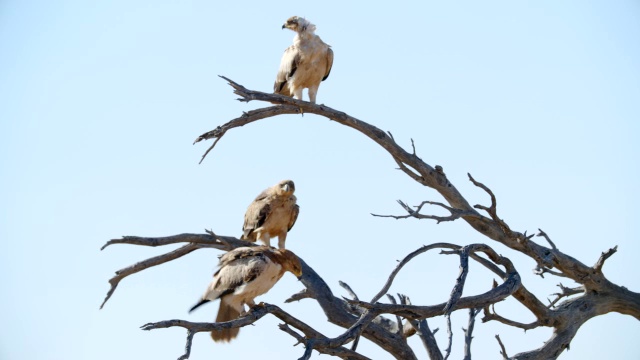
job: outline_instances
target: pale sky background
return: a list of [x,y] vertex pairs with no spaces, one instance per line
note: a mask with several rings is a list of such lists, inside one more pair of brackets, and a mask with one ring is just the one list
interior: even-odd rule
[[[374,218],[369,213],[401,214],[396,198],[415,205],[424,200],[442,200],[435,191],[422,187],[397,170],[390,156],[361,134],[317,116],[280,116],[230,131],[201,165],[197,162],[210,143],[191,145],[196,136],[263,104],[237,102],[229,86],[216,75],[224,75],[252,89],[270,91],[283,50],[291,43],[293,33],[280,27],[290,15],[305,16],[317,25],[317,32],[336,52],[332,75],[320,86],[318,101],[392,132],[398,142],[408,148],[413,137],[419,154],[429,165],[440,165],[471,203],[489,204],[489,196],[468,182],[467,171],[496,192],[499,215],[517,231],[544,229],[562,250],[591,266],[605,249],[618,245],[620,251],[607,261],[604,270],[610,280],[639,292],[637,235],[640,121],[640,1],[494,1],[350,3],[343,1],[48,1],[0,1],[0,280],[3,289],[0,298],[0,359],[175,359],[184,352],[185,329],[141,331],[143,323],[172,319],[213,321],[218,303],[187,313],[211,280],[219,252],[205,249],[125,279],[102,311],[98,310],[114,271],[177,247],[151,248],[121,245],[99,250],[107,240],[125,235],[165,236],[211,228],[218,234],[239,236],[246,207],[261,190],[287,177],[296,182],[301,214],[286,244],[320,273],[338,296],[347,296],[337,283],[343,279],[365,300],[377,293],[398,260],[421,245],[439,241],[461,244],[483,242],[515,261],[527,287],[545,301],[565,279],[533,277],[534,262],[476,233],[463,221],[444,223]],[[229,344],[214,344],[206,333],[196,335],[191,359],[235,358],[296,359],[304,352],[292,337],[278,330],[273,316],[241,330],[239,338]],[[640,323],[631,317],[611,314],[591,320],[581,329],[561,359],[640,359]],[[400,275],[390,292],[408,294],[417,305],[445,302],[458,272],[458,258],[431,253],[418,257]],[[474,359],[497,359],[500,355],[494,335],[500,333],[509,355],[541,346],[552,331],[546,327],[527,332],[478,320],[473,341]],[[343,333],[328,322],[312,300],[286,305],[282,301],[303,287],[289,274],[269,293],[257,299],[276,304],[331,337]],[[473,263],[464,295],[488,291],[494,275]],[[461,359],[466,310],[453,315],[453,359]],[[534,319],[512,299],[496,305],[499,314],[524,322]],[[442,349],[447,344],[443,318],[429,320]],[[364,341],[359,348],[374,360],[391,358]],[[427,358],[418,339],[410,339],[420,357]]]

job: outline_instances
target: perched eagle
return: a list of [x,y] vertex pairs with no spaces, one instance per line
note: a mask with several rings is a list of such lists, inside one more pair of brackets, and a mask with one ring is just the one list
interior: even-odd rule
[[333,64],[333,52],[330,47],[319,38],[314,32],[317,27],[304,18],[293,15],[281,28],[287,28],[297,33],[291,46],[286,49],[283,55],[274,86],[274,93],[295,97],[297,99],[302,100],[302,92],[304,88],[308,88],[308,94],[311,102],[315,103],[318,89],[321,82],[328,78]]
[[[239,247],[220,256],[219,267],[207,289],[198,303],[191,308],[189,312],[210,301],[220,299],[220,305],[215,322],[224,322],[233,320],[245,313],[244,305],[255,306],[254,298],[269,291],[283,275],[285,271],[289,271],[297,277],[302,276],[302,269],[300,261],[294,253],[285,249],[273,249],[266,246],[259,246],[255,247]],[[215,330],[211,332],[211,336],[215,342],[224,341],[228,342],[238,336],[239,328],[230,328],[221,330]]]
[[270,246],[270,239],[277,236],[278,238],[278,248],[284,249],[288,231],[292,228],[295,223],[299,213],[299,207],[296,203],[297,199],[293,194],[295,190],[295,186],[293,180],[284,180],[265,190],[257,196],[253,202],[249,205],[244,218],[243,232],[241,239],[253,242],[260,239],[266,246]]

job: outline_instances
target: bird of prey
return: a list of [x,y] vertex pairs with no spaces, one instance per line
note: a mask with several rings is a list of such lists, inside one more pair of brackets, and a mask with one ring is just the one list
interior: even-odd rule
[[[245,313],[244,305],[255,306],[254,298],[269,291],[287,270],[299,278],[302,274],[302,269],[300,261],[294,253],[285,249],[273,249],[266,246],[257,246],[255,247],[241,247],[230,251],[221,256],[219,260],[219,267],[207,289],[198,303],[191,308],[189,312],[210,301],[221,299],[216,322],[224,322],[233,320]],[[215,342],[229,342],[238,335],[239,327],[220,330],[211,331],[211,336]]]
[[284,180],[265,190],[257,196],[253,202],[249,205],[244,218],[243,232],[241,239],[253,242],[260,239],[266,246],[270,246],[270,239],[277,236],[278,238],[278,248],[284,249],[288,231],[292,228],[295,223],[299,213],[299,207],[296,203],[297,199],[293,194],[295,190],[295,186],[293,180]]
[[302,92],[304,88],[308,89],[309,98],[312,103],[316,103],[316,95],[321,81],[326,80],[330,73],[334,57],[332,49],[314,33],[316,26],[304,18],[293,16],[286,21],[282,28],[287,28],[297,33],[291,46],[286,49],[283,55],[274,86],[274,93],[295,97],[297,99],[302,100]]

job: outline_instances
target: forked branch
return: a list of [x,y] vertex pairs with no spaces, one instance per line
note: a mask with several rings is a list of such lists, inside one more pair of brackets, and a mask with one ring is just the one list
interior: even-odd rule
[[[280,328],[306,347],[302,359],[309,358],[313,350],[347,359],[367,359],[353,350],[346,349],[343,345],[362,335],[398,359],[417,359],[405,338],[413,331],[419,334],[431,358],[443,359],[426,319],[441,315],[448,316],[458,309],[470,309],[469,324],[465,332],[465,346],[470,347],[474,319],[479,308],[486,309],[483,321],[494,320],[512,327],[528,329],[540,326],[554,327],[554,334],[541,348],[515,355],[519,359],[555,358],[566,349],[580,326],[590,318],[614,311],[640,319],[640,295],[610,282],[602,272],[604,262],[617,251],[617,246],[601,254],[595,265],[591,267],[560,251],[545,232],[540,230],[538,235],[547,241],[549,248],[532,241],[533,235],[512,230],[497,214],[497,200],[492,190],[469,175],[469,180],[491,197],[491,206],[476,205],[472,207],[450,181],[441,166],[431,166],[418,157],[412,138],[410,152],[397,145],[391,134],[338,110],[280,95],[250,90],[224,77],[242,102],[256,100],[278,105],[250,111],[198,137],[193,144],[213,138],[213,143],[202,156],[201,162],[228,131],[264,119],[284,114],[316,114],[358,131],[384,148],[403,171],[419,184],[434,189],[444,198],[445,202],[424,201],[414,209],[399,201],[407,215],[374,215],[383,217],[429,219],[439,222],[461,219],[483,235],[533,259],[541,276],[546,273],[569,278],[582,286],[572,289],[561,287],[562,291],[548,308],[527,290],[510,260],[497,254],[492,248],[484,244],[474,244],[463,247],[442,243],[425,246],[411,253],[397,265],[380,291],[368,302],[360,301],[348,285],[344,287],[354,299],[350,300],[335,297],[326,283],[312,268],[302,261],[304,290],[293,295],[288,301],[296,301],[309,298],[317,302],[330,322],[346,329],[344,333],[334,338],[328,338],[276,306],[266,304],[251,311],[252,316],[217,324],[202,324],[174,320],[144,325],[146,330],[171,326],[181,326],[187,329],[187,351],[180,359],[189,357],[193,335],[197,332],[226,327],[244,326],[270,313],[284,321]],[[430,306],[411,305],[407,298],[400,297],[400,303],[377,303],[388,291],[397,274],[407,262],[422,253],[435,248],[445,249],[445,253],[457,254],[461,257],[460,274],[447,302]],[[207,234],[183,234],[161,238],[126,237],[109,241],[103,248],[113,244],[130,244],[142,246],[161,246],[170,244],[187,243],[181,247],[165,254],[150,258],[118,271],[110,281],[111,287],[102,305],[109,299],[122,279],[143,270],[181,257],[199,248],[214,248],[226,251],[236,247],[254,245],[232,237],[218,236],[211,232]],[[469,257],[480,263],[503,280],[481,295],[462,297]],[[529,324],[519,323],[502,317],[488,308],[512,295],[534,315],[535,321]],[[437,206],[449,211],[449,216],[426,215],[419,213],[425,205]],[[496,336],[504,359],[508,358],[500,337]],[[560,298],[579,295],[569,299],[554,307]],[[385,318],[382,314],[395,315],[396,321]],[[448,356],[451,346],[449,341],[444,358]],[[402,317],[411,325],[403,326]],[[476,209],[485,211],[488,217],[479,213]]]

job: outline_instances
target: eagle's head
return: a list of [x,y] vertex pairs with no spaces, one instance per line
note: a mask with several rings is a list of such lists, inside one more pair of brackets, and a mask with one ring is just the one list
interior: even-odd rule
[[295,191],[295,185],[293,181],[291,180],[284,180],[282,181],[281,181],[276,185],[278,194],[284,196],[288,196],[292,195]]
[[296,16],[292,16],[282,25],[282,29],[287,28],[298,33],[307,32],[311,32],[315,31],[316,27],[303,17]]
[[298,257],[294,253],[289,250],[285,249],[278,249],[274,251],[280,256],[282,260],[281,262],[284,269],[292,273],[299,278],[302,274],[302,266],[300,261]]

